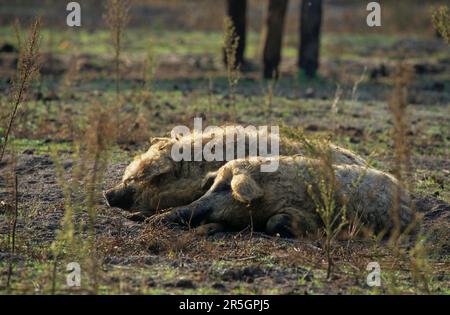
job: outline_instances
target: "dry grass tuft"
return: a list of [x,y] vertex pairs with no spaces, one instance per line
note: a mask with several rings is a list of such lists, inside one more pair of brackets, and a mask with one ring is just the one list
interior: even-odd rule
[[[431,273],[426,242],[426,237],[421,229],[417,229],[420,225],[420,217],[417,217],[406,230],[402,234],[400,228],[400,218],[399,209],[401,194],[401,189],[406,189],[411,192],[414,192],[414,179],[411,158],[410,122],[407,110],[408,100],[408,89],[411,84],[414,77],[414,72],[411,66],[404,62],[400,62],[395,69],[394,77],[395,83],[393,92],[389,100],[388,105],[390,111],[393,119],[393,131],[392,135],[394,143],[394,169],[393,173],[400,183],[396,191],[393,192],[395,200],[391,215],[395,225],[390,240],[394,256],[394,267],[403,260],[409,262],[413,281],[416,287],[423,292],[430,293]],[[400,242],[411,230],[416,230],[414,243],[413,242],[410,250],[402,248]],[[390,275],[390,280],[395,284],[398,280],[394,275]],[[411,209],[414,210],[414,204],[410,204]]]
[[334,262],[333,263],[334,242],[348,222],[345,202],[341,207],[335,202],[335,193],[336,181],[332,153],[329,147],[329,141],[316,142],[315,149],[320,165],[319,169],[311,166],[308,171],[312,177],[312,182],[307,186],[307,190],[316,207],[316,211],[321,219],[323,224],[323,231],[325,236],[324,245],[324,249],[326,253],[327,261],[327,278],[329,279],[332,273]]
[[16,117],[18,108],[24,99],[27,91],[31,83],[39,71],[39,52],[41,37],[40,38],[41,21],[38,17],[31,25],[26,42],[21,44],[20,35],[20,27],[16,21],[15,27],[20,49],[16,74],[13,80],[10,93],[11,103],[11,110],[2,139],[0,153],[0,163],[3,159],[9,137]]
[[[64,192],[64,207],[65,211],[57,237],[52,246],[54,258],[54,271],[62,261],[70,261],[85,262],[88,267],[88,271],[92,292],[98,292],[98,273],[101,260],[96,244],[95,226],[98,205],[101,198],[101,188],[108,163],[110,159],[111,149],[116,136],[113,113],[110,108],[103,106],[96,102],[91,105],[87,113],[85,126],[75,140],[73,149],[74,153],[73,159],[76,163],[71,174],[65,174],[58,152],[53,150],[53,158],[55,162],[58,181]],[[67,182],[66,176],[71,176],[72,181]],[[53,285],[52,293],[55,290]]]
[[320,167],[312,166],[308,167],[308,172],[310,179],[304,179],[308,182],[307,189],[309,195],[323,224],[323,247],[326,255],[327,265],[327,279],[331,277],[334,265],[333,254],[335,250],[335,241],[349,222],[347,216],[346,205],[339,206],[335,200],[335,194],[336,180],[332,153],[330,149],[330,143],[328,139],[309,139],[304,135],[302,130],[290,128],[282,130],[291,138],[303,144],[309,155],[314,157],[320,163]]
[[411,162],[410,158],[411,154],[409,134],[410,130],[409,127],[410,125],[406,109],[408,104],[408,89],[413,77],[413,70],[407,63],[399,63],[396,69],[394,76],[395,83],[394,90],[388,102],[388,107],[393,119],[393,128],[392,135],[394,143],[394,169],[393,173],[400,183],[395,194],[396,201],[391,212],[395,227],[391,239],[396,240],[400,234],[400,218],[399,209],[401,192],[400,190],[404,188],[413,188],[408,184],[409,187],[405,187],[405,183],[411,183]]
[[449,8],[446,6],[441,6],[441,7],[435,10],[432,14],[432,22],[435,29],[443,38],[449,45],[450,43],[450,17]]

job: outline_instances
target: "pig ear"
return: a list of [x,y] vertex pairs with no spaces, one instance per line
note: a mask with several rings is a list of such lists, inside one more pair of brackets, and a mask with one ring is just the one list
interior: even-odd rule
[[168,173],[173,169],[173,165],[170,163],[155,163],[150,167],[148,167],[143,170],[143,176],[146,180],[150,180],[158,176],[163,174]]
[[160,137],[151,137],[150,140],[150,144],[152,145],[159,142],[166,142],[170,140],[170,138]]
[[243,174],[237,174],[239,175],[234,175],[231,181],[231,186],[233,193],[233,197],[237,200],[244,203],[249,204],[253,200],[257,199],[263,196],[263,191],[257,183],[249,175]]
[[159,151],[167,147],[172,141],[172,139],[170,138],[160,137],[156,137],[154,138],[150,138],[151,147],[150,149],[154,151]]
[[202,190],[207,190],[211,187],[214,182],[214,181],[217,176],[218,172],[217,171],[215,172],[211,172],[207,173],[203,180],[202,181],[201,186]]

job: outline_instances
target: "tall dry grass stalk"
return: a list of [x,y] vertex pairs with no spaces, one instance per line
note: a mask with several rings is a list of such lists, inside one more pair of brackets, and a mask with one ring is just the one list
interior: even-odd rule
[[319,143],[316,147],[316,152],[318,152],[320,166],[317,168],[311,165],[308,171],[312,177],[312,181],[307,186],[307,192],[315,204],[316,210],[322,221],[323,225],[323,230],[325,235],[324,246],[327,262],[327,280],[331,277],[334,264],[333,258],[334,242],[347,223],[347,212],[346,205],[339,206],[335,200],[335,194],[336,180],[331,151],[328,147],[328,143],[324,141]]
[[116,95],[118,100],[120,93],[120,59],[122,47],[122,43],[123,35],[125,28],[129,21],[130,0],[107,0],[105,4],[106,13],[104,17],[106,23],[110,29],[112,42],[114,49],[115,81],[116,79]]
[[[394,223],[394,231],[392,232],[390,241],[394,251],[397,262],[406,257],[410,263],[413,281],[419,289],[426,293],[430,293],[431,272],[428,260],[428,253],[426,247],[426,237],[420,227],[419,217],[416,217],[407,229],[403,233],[400,229],[400,216],[399,211],[400,207],[401,189],[407,189],[410,193],[414,191],[411,156],[410,122],[407,110],[408,102],[408,90],[414,78],[414,71],[412,67],[405,62],[400,62],[396,67],[394,74],[394,89],[388,103],[388,107],[393,120],[394,164],[394,175],[398,180],[400,184],[394,192],[394,205],[391,213]],[[415,239],[410,250],[405,250],[400,247],[400,239],[414,229],[416,230]],[[410,207],[415,212],[415,207],[412,201]],[[391,276],[392,279],[396,282],[395,276]]]
[[11,110],[3,136],[0,151],[0,162],[3,160],[8,140],[20,105],[23,101],[29,87],[39,70],[39,52],[41,37],[40,38],[41,18],[36,18],[32,24],[31,24],[27,39],[25,43],[21,43],[19,32],[20,28],[16,21],[15,27],[20,48],[16,74],[13,79],[10,93],[11,105]]
[[[18,44],[19,54],[16,73],[13,78],[10,93],[10,101],[11,107],[6,123],[6,127],[1,129],[5,131],[1,139],[0,158],[0,163],[3,159],[7,148],[8,142],[19,107],[25,98],[29,87],[39,70],[39,64],[38,60],[40,40],[40,28],[41,22],[38,17],[31,25],[26,42],[22,43],[20,32],[21,32],[20,24],[17,19],[14,24],[14,28]],[[15,168],[16,162],[16,158],[14,150],[12,150],[10,165],[11,169],[9,181],[11,189],[10,195],[11,199],[7,204],[11,218],[11,222],[8,236],[8,240],[10,244],[10,260],[8,266],[6,287],[9,292],[13,270],[13,263],[16,250],[16,245],[17,223],[19,214],[18,209],[18,179]]]
[[[88,114],[88,120],[89,124],[86,131],[85,148],[84,154],[82,158],[91,168],[88,174],[86,187],[87,195],[87,206],[90,222],[90,227],[93,228],[95,217],[95,207],[97,204],[98,197],[100,194],[100,185],[103,181],[103,176],[107,167],[110,155],[110,150],[115,138],[116,133],[111,115],[108,108],[103,107],[98,103],[94,103],[91,110]],[[90,236],[93,237],[93,229]]]
[[[307,168],[307,174],[305,180],[307,184],[307,192],[313,203],[317,213],[323,223],[324,248],[327,264],[327,279],[330,279],[333,271],[334,263],[333,255],[336,248],[336,240],[346,227],[354,234],[361,231],[360,213],[348,213],[347,206],[350,200],[337,200],[336,188],[338,184],[336,180],[333,154],[330,148],[330,141],[326,138],[319,138],[315,139],[306,137],[301,129],[287,127],[283,125],[282,130],[284,135],[302,144],[308,156],[319,162],[319,167],[315,164],[311,163]],[[366,174],[363,172],[352,184],[352,188],[356,191],[361,181]],[[352,198],[352,194],[348,194],[347,199]]]
[[393,192],[395,200],[393,208],[391,210],[391,214],[394,224],[394,228],[391,239],[396,242],[400,235],[400,215],[399,211],[400,207],[401,189],[412,189],[411,170],[411,157],[410,140],[408,135],[410,132],[410,125],[407,112],[408,98],[408,89],[413,77],[413,69],[407,64],[403,62],[398,64],[395,70],[394,77],[394,90],[388,102],[388,108],[392,116],[393,124],[393,129],[392,134],[394,145],[394,175],[400,183],[397,188],[397,191]]
[[[92,292],[97,293],[99,284],[99,268],[101,261],[96,245],[95,230],[95,225],[98,203],[101,198],[101,186],[111,153],[111,149],[116,137],[116,131],[114,118],[117,112],[96,102],[91,105],[87,113],[86,120],[83,125],[85,126],[75,140],[74,145],[74,154],[73,159],[77,161],[70,174],[66,174],[57,151],[53,151],[53,157],[55,161],[57,177],[63,191],[65,212],[57,238],[52,246],[54,253],[54,271],[58,262],[62,260],[84,262],[83,266],[87,266]],[[73,178],[69,185],[67,175]],[[82,219],[87,215],[87,220]]]
[[237,115],[236,110],[236,88],[240,78],[240,67],[237,63],[236,55],[239,41],[239,37],[235,31],[235,27],[230,17],[226,16],[223,23],[224,27],[223,48],[225,53],[227,76],[229,89],[229,93],[232,107],[233,111],[233,119],[235,119]]
[[364,66],[363,72],[362,73],[358,80],[356,80],[353,86],[352,91],[352,101],[357,101],[358,99],[358,97],[357,92],[360,84],[364,81],[366,74],[367,70],[367,66]]
[[112,119],[108,113],[108,109],[103,107],[97,103],[93,105],[93,110],[89,112],[88,119],[90,123],[87,131],[86,148],[82,159],[87,162],[90,167],[86,180],[86,207],[89,218],[88,225],[88,236],[91,258],[90,260],[91,282],[95,293],[98,291],[98,278],[99,262],[97,251],[95,244],[95,222],[97,211],[98,201],[101,195],[101,186],[110,156],[110,151],[114,138],[115,132]]

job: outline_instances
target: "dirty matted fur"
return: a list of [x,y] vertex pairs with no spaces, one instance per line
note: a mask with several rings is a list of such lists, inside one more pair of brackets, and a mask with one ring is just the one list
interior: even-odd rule
[[[267,163],[268,158],[260,158],[240,159],[229,162],[220,168],[213,184],[206,194],[187,206],[175,208],[159,217],[162,221],[179,223],[195,226],[201,226],[200,230],[210,233],[221,230],[240,230],[250,227],[257,231],[263,231],[271,235],[277,234],[287,237],[296,237],[315,232],[323,225],[317,211],[319,206],[321,193],[319,185],[322,179],[332,180],[328,177],[317,177],[318,172],[323,166],[320,161],[299,156],[294,157],[280,157],[278,171],[270,173],[259,172],[261,163]],[[407,192],[400,187],[398,182],[393,176],[377,170],[358,165],[333,165],[333,195],[336,211],[345,207],[348,220],[358,218],[365,228],[376,232],[389,231],[393,228],[392,210],[398,208],[400,228],[405,229],[412,221],[414,216],[410,206],[410,198]]]
[[[141,213],[146,216],[154,214],[157,210],[189,204],[203,195],[212,184],[214,178],[205,176],[218,170],[227,161],[183,161],[177,162],[172,159],[171,154],[172,147],[177,141],[193,146],[196,138],[201,137],[201,142],[204,146],[216,136],[212,132],[199,135],[193,134],[177,140],[170,138],[156,138],[147,152],[136,157],[126,169],[121,183],[108,192],[122,198],[129,198],[131,202],[123,203],[118,207],[128,211]],[[330,144],[329,147],[334,163],[365,166],[366,162],[359,156],[343,148]],[[302,156],[309,156],[313,154],[307,150],[304,145],[283,137],[278,138],[280,145],[280,155],[298,154]],[[223,151],[227,143],[226,139],[234,139],[230,134],[235,132],[234,126],[227,126],[223,135]],[[246,134],[246,154],[248,154],[250,142],[258,138],[258,132]],[[269,144],[273,139],[274,135],[268,134]],[[236,152],[236,141],[234,141],[234,152]]]

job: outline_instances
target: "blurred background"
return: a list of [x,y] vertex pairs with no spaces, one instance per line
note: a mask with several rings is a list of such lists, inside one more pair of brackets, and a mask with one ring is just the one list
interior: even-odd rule
[[[384,77],[389,71],[389,62],[409,58],[421,72],[444,72],[448,59],[448,48],[442,40],[437,38],[431,22],[431,11],[447,1],[418,1],[414,0],[400,1],[382,1],[382,27],[367,27],[367,1],[324,0],[323,5],[322,28],[320,40],[320,61],[319,73],[322,77],[343,82],[358,80],[365,68],[372,78]],[[141,79],[142,62],[150,48],[158,61],[156,79],[201,78],[223,76],[222,70],[223,22],[226,10],[226,1],[197,0],[187,1],[133,0],[131,4],[128,23],[123,40],[124,79]],[[70,58],[75,55],[82,57],[81,71],[107,69],[114,52],[109,32],[104,19],[105,1],[80,0],[82,11],[82,27],[66,27],[67,1],[36,1],[32,0],[14,1],[0,0],[0,45],[9,44],[15,45],[16,39],[12,25],[17,18],[25,27],[36,15],[43,16],[43,37],[41,51],[49,54],[50,62],[44,62],[42,73],[61,74],[69,68]],[[250,62],[250,72],[243,76],[257,78],[261,72],[262,47],[263,43],[261,32],[264,22],[264,7],[267,1],[249,0],[247,6],[247,43],[244,58]],[[280,67],[282,76],[297,75],[301,0],[290,0],[288,5],[284,27]],[[8,67],[8,58],[3,56],[0,73],[6,79],[15,66]],[[423,57],[429,61],[423,65]]]
[[[426,1],[414,0],[397,1],[393,0],[378,1],[383,7],[383,27],[378,29],[367,28],[364,24],[367,15],[366,6],[370,1],[346,0],[324,0],[324,31],[336,33],[352,33],[365,34],[374,32],[387,34],[398,33],[412,33],[432,36],[434,32],[429,19],[431,9],[441,4],[447,4],[446,0],[430,0]],[[225,0],[133,0],[132,5],[130,26],[157,29],[162,28],[172,30],[222,30],[222,20],[225,10]],[[66,21],[65,6],[71,1],[47,0],[21,0],[13,1],[1,0],[0,5],[0,24],[6,25],[12,22],[18,16],[29,19],[38,14],[43,16],[48,26],[59,27]],[[83,26],[93,30],[105,27],[104,22],[99,17],[103,14],[103,1],[87,0],[79,0],[83,10]],[[258,0],[248,0],[248,8],[249,28],[253,31],[260,31],[262,22],[264,1]],[[286,32],[297,32],[301,0],[290,0],[288,9],[286,27]]]

